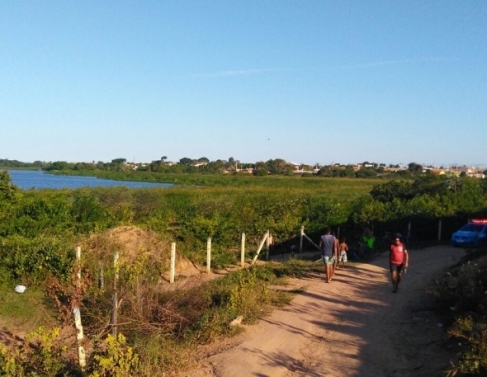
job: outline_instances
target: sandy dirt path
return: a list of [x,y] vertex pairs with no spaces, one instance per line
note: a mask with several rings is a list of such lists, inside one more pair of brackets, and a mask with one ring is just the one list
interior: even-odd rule
[[443,376],[452,356],[445,344],[447,339],[444,330],[431,310],[426,290],[435,275],[464,256],[464,250],[446,246],[439,246],[421,250],[410,250],[410,266],[397,293],[393,293],[389,278],[387,253],[378,257],[374,262],[338,270],[333,281],[327,285],[321,275],[293,281],[293,286],[305,288],[304,292],[296,296],[290,305],[274,312],[254,326],[245,326],[246,332],[234,338],[201,350],[195,354],[203,355],[196,369],[179,374],[180,377],[228,377],[237,376],[274,377],[320,376],[343,377],[426,377]]

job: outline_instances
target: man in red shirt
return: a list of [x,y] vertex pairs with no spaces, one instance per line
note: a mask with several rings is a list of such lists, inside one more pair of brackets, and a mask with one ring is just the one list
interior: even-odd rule
[[408,267],[409,258],[408,253],[405,247],[401,242],[400,238],[396,237],[394,243],[390,247],[390,253],[389,257],[391,277],[393,286],[393,292],[396,293],[402,276],[402,272]]

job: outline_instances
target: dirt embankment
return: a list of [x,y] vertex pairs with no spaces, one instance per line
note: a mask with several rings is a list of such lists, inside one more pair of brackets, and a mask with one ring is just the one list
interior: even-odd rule
[[434,276],[463,256],[464,250],[446,246],[439,246],[423,250],[410,250],[410,266],[397,293],[393,293],[389,279],[387,255],[380,256],[374,263],[338,270],[334,281],[329,284],[324,283],[323,276],[317,276],[291,282],[296,286],[302,286],[306,291],[298,295],[288,307],[278,310],[255,326],[247,326],[245,332],[233,339],[199,348],[195,353],[198,358],[196,369],[179,374],[179,377],[281,376],[286,377],[308,376],[357,377],[426,377],[443,376],[454,354],[445,346],[447,337],[441,323],[430,309],[430,300],[426,292]]

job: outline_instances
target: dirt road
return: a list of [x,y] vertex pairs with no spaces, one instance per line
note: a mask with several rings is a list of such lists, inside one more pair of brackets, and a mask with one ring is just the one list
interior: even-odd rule
[[272,315],[253,326],[246,326],[246,332],[223,343],[213,345],[196,353],[205,355],[197,369],[180,374],[181,377],[230,377],[237,376],[274,377],[320,376],[343,377],[426,377],[443,376],[452,355],[445,346],[446,335],[437,318],[428,308],[428,299],[425,291],[435,274],[457,261],[464,255],[464,250],[446,246],[439,246],[421,250],[410,250],[410,266],[397,293],[392,293],[392,287],[389,281],[388,262],[386,252],[372,263],[338,270],[334,280],[327,285],[321,275],[292,282],[305,289],[304,293],[297,295],[290,305],[283,309],[274,311]]

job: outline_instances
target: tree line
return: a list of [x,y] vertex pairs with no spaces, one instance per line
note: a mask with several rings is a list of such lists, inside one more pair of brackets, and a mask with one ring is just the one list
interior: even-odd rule
[[[85,162],[77,162],[57,161],[51,162],[35,161],[31,163],[26,163],[15,160],[0,159],[0,167],[9,168],[39,169],[51,172],[61,172],[87,175],[99,172],[131,172],[135,174],[138,172],[172,174],[249,174],[257,176],[276,175],[294,176],[298,174],[304,176],[311,174],[323,177],[362,178],[399,178],[405,179],[425,174],[432,174],[432,167],[412,162],[405,167],[393,164],[375,163],[366,161],[359,164],[341,164],[319,165],[293,164],[280,158],[254,162],[255,163],[242,162],[231,157],[227,160],[219,160],[211,161],[205,157],[195,159],[184,157],[175,162],[168,161],[166,156],[162,156],[160,159],[147,163],[128,162],[126,158],[116,158],[108,162],[99,161]],[[466,176],[465,170],[459,175]],[[454,171],[460,167],[452,167]],[[487,169],[482,173],[487,175]]]

